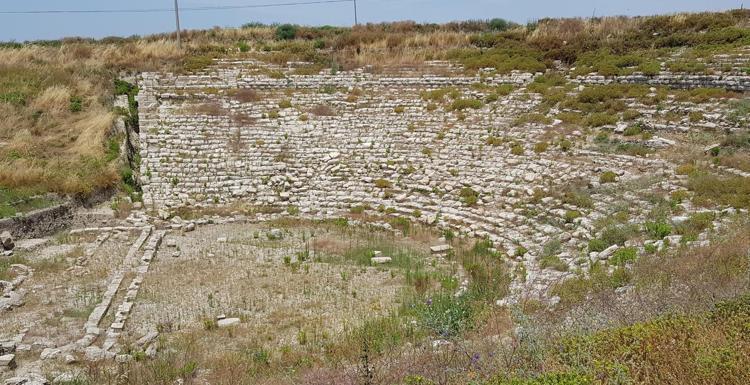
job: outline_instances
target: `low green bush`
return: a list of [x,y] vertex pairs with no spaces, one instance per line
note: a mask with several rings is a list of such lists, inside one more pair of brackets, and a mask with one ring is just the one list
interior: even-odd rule
[[668,224],[664,222],[660,221],[653,221],[651,222],[646,222],[644,226],[645,231],[647,234],[655,239],[662,239],[668,236],[672,233],[672,227]]
[[633,247],[623,247],[625,248],[620,248],[614,252],[609,262],[611,264],[617,266],[623,266],[628,263],[636,260],[637,256],[637,248]]
[[482,101],[478,99],[457,99],[450,105],[450,110],[455,111],[461,111],[467,109],[481,109],[483,105]]
[[470,207],[476,205],[478,201],[479,197],[479,193],[473,189],[469,187],[465,187],[460,190],[459,195],[461,202],[465,205]]
[[607,171],[605,172],[604,172],[600,175],[599,182],[604,184],[607,183],[612,183],[616,182],[617,178],[617,174],[611,171]]

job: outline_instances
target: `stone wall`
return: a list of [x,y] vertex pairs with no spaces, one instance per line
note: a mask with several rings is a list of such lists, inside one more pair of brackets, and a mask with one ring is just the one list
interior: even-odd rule
[[71,203],[63,204],[30,212],[23,215],[0,220],[0,232],[4,231],[8,231],[12,234],[14,238],[21,239],[42,237],[53,234],[68,227],[73,219],[73,207]]
[[662,73],[658,75],[650,76],[638,74],[623,76],[606,77],[599,75],[592,75],[577,77],[577,81],[584,84],[609,84],[613,83],[634,84],[644,84],[654,86],[664,86],[672,88],[686,89],[701,88],[722,88],[734,91],[743,92],[750,91],[750,76],[734,75],[703,75]]
[[[522,89],[535,75],[516,73],[506,76],[380,75],[357,71],[334,74],[269,76],[255,62],[222,63],[199,75],[143,73],[139,81],[141,172],[145,206],[155,210],[222,205],[238,201],[260,206],[271,205],[310,218],[338,216],[356,207],[394,217],[410,218],[470,236],[490,237],[501,251],[513,256],[520,248],[530,252],[516,257],[527,277],[521,282],[539,293],[571,272],[540,270],[538,260],[543,245],[552,239],[561,239],[564,251],[559,257],[572,271],[589,263],[580,257],[580,246],[594,236],[594,222],[610,215],[613,204],[630,206],[634,221],[644,220],[651,206],[645,194],[652,186],[637,182],[624,191],[615,189],[593,195],[593,205],[584,209],[563,201],[559,193],[574,182],[597,186],[602,171],[615,171],[619,184],[656,176],[665,180],[656,186],[662,191],[675,191],[681,188],[672,163],[652,158],[609,154],[585,150],[585,133],[558,123],[516,122],[540,104],[540,96]],[[436,101],[422,96],[425,91],[449,88],[454,95]],[[452,100],[486,100],[477,108],[456,109]],[[513,84],[520,87],[508,95],[492,98],[499,84]],[[241,102],[236,95],[242,89],[255,90],[254,98]],[[572,221],[565,219],[568,212],[581,210],[582,216]],[[557,145],[564,140],[574,144],[569,151]],[[319,106],[329,106],[331,114],[318,114]],[[550,143],[549,148],[537,149],[538,143]],[[706,114],[721,123],[720,114]],[[656,113],[645,111],[644,120]]]

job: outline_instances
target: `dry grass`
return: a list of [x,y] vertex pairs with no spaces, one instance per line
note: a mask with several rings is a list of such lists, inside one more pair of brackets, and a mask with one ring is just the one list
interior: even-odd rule
[[321,104],[310,109],[309,112],[314,115],[319,116],[335,116],[336,114],[335,110],[331,107],[327,105]]
[[250,89],[240,89],[235,91],[231,96],[242,103],[246,103],[257,102],[261,100],[261,96],[257,91]]
[[[72,41],[56,46],[31,45],[20,48],[0,48],[0,91],[10,102],[0,103],[0,141],[7,142],[0,149],[0,182],[7,188],[71,194],[87,193],[114,185],[118,179],[117,166],[105,159],[105,142],[111,134],[113,116],[111,112],[113,83],[121,70],[132,71],[166,69],[176,65],[184,53],[178,50],[173,42],[162,40],[136,41],[123,44],[95,44]],[[79,98],[82,111],[78,112],[72,108],[72,97]]]

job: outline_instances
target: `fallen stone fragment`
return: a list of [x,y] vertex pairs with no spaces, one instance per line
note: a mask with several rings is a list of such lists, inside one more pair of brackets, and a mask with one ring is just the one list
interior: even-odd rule
[[9,231],[3,231],[0,235],[0,244],[4,250],[12,250],[15,246],[12,236]]
[[13,377],[5,380],[4,385],[48,385],[49,383],[45,377],[40,374],[33,373],[29,373],[22,376]]
[[438,254],[445,253],[453,248],[451,246],[447,244],[443,244],[443,245],[432,246],[430,249],[433,254]]
[[271,229],[268,234],[268,238],[272,240],[279,240],[283,238],[283,232],[279,229]]
[[139,346],[144,346],[150,343],[158,337],[159,333],[156,331],[151,331],[139,339],[136,343]]
[[225,318],[227,319],[222,319],[218,321],[217,322],[218,327],[227,327],[239,324],[242,321],[238,318]]
[[94,346],[90,346],[85,349],[85,353],[84,358],[88,361],[93,361],[91,362],[99,361],[107,359],[112,359],[115,357],[115,353],[105,351],[98,347]]
[[45,348],[41,353],[40,357],[42,360],[46,360],[53,359],[57,357],[62,353],[60,349],[54,348]]
[[374,257],[372,258],[371,259],[371,263],[374,264],[384,264],[389,263],[393,260],[392,259],[391,257]]
[[0,357],[0,369],[6,368],[12,370],[16,368],[15,354],[6,354],[1,356]]
[[602,260],[607,259],[612,255],[614,254],[614,252],[620,247],[617,245],[612,245],[603,251],[599,253],[598,257]]

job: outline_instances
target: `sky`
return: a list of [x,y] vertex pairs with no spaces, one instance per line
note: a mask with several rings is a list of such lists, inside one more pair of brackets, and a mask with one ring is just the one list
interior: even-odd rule
[[[545,17],[559,17],[619,15],[646,15],[693,11],[739,9],[744,0],[500,0],[357,0],[359,23],[405,20],[421,22],[445,22],[458,20],[502,18],[522,23]],[[94,37],[144,35],[174,30],[174,14],[169,12],[154,13],[100,14],[0,14],[0,41],[22,41],[79,36]],[[292,23],[306,25],[327,25],[348,26],[354,23],[353,3],[337,3],[268,8],[181,12],[182,29],[204,29],[214,27],[236,27],[248,22],[279,23]],[[172,8],[174,0],[136,0],[120,1],[98,0],[0,0],[0,11],[75,10],[134,9]],[[180,7],[274,4],[308,0],[180,0]]]

